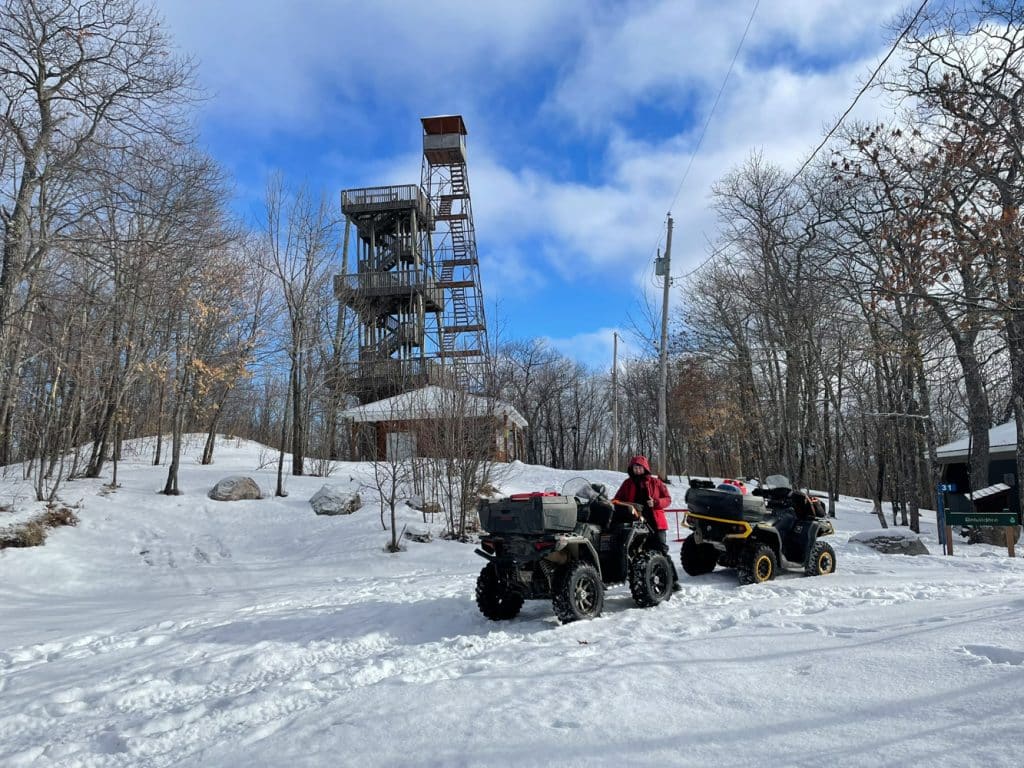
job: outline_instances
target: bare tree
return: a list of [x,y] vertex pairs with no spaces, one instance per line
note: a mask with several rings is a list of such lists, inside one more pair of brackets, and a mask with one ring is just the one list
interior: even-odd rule
[[4,229],[0,267],[0,431],[0,461],[7,461],[11,437],[8,431],[28,325],[25,320],[36,308],[35,277],[52,243],[53,217],[74,190],[69,180],[103,170],[89,167],[88,158],[97,144],[129,145],[137,135],[178,136],[181,108],[190,100],[191,64],[175,54],[153,11],[134,0],[92,0],[84,4],[52,0],[9,0],[0,7],[0,130],[2,189],[13,189],[11,196],[0,200],[0,223]]
[[429,390],[430,398],[421,404],[420,424],[427,425],[419,434],[419,452],[427,458],[428,483],[433,486],[433,496],[441,500],[448,526],[448,536],[463,542],[477,526],[476,511],[482,489],[489,485],[499,450],[499,442],[507,415],[495,399],[470,394],[463,390],[437,387]]
[[[330,273],[338,245],[338,220],[326,198],[322,196],[318,202],[312,200],[308,190],[302,189],[292,195],[288,193],[281,178],[276,176],[268,185],[265,206],[264,242],[267,268],[278,283],[287,326],[283,334],[284,346],[289,362],[292,474],[303,475],[308,436],[308,420],[311,407],[311,386],[326,387],[328,375],[326,363],[315,367],[309,358],[319,349],[325,324],[321,319],[333,304],[330,287]],[[314,373],[317,380],[311,383]]]

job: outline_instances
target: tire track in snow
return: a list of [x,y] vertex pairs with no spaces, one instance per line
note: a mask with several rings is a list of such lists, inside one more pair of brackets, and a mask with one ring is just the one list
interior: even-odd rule
[[[455,605],[438,609],[438,597],[420,601],[402,592],[403,579],[390,590],[370,581],[349,591],[342,603],[323,597],[306,600],[282,600],[237,610],[230,621],[167,622],[103,636],[91,635],[65,643],[53,642],[15,650],[8,664],[13,672],[30,674],[48,664],[63,668],[90,659],[89,670],[76,682],[45,698],[18,718],[0,717],[0,742],[46,741],[59,719],[70,743],[89,743],[111,763],[111,743],[138,763],[153,766],[175,763],[186,751],[258,731],[271,732],[295,714],[317,707],[352,690],[403,677],[420,682],[459,674],[457,665],[519,639],[520,634],[481,631],[488,626],[458,585],[445,590],[458,602],[475,633],[445,637],[452,624],[445,616]],[[393,618],[397,606],[413,606],[422,620],[431,615],[443,617],[409,634],[410,622]],[[337,631],[347,608],[352,614],[349,630]],[[396,602],[383,601],[381,591],[395,591]],[[253,632],[268,638],[255,643],[245,641]],[[371,591],[377,594],[376,604],[365,607]],[[47,755],[56,756],[61,750],[52,744]],[[119,724],[116,734],[109,730],[111,721]]]

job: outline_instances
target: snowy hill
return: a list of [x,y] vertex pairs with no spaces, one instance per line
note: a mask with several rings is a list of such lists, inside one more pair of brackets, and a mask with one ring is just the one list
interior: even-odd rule
[[[601,619],[560,626],[546,602],[530,601],[516,621],[492,623],[478,613],[472,593],[482,562],[471,545],[437,540],[388,555],[366,464],[341,463],[330,478],[288,477],[288,498],[224,503],[205,496],[221,477],[243,473],[255,477],[267,494],[275,487],[267,449],[241,440],[219,444],[213,466],[198,466],[198,443],[181,469],[182,497],[158,496],[167,468],[150,466],[145,446],[119,468],[120,488],[110,493],[103,480],[69,482],[61,491],[65,501],[80,502],[78,527],[55,529],[44,547],[0,551],[0,766],[403,766],[884,765],[1015,766],[1024,763],[1018,736],[1024,723],[1024,561],[993,547],[958,545],[956,557],[940,557],[931,519],[923,536],[932,556],[884,556],[849,538],[878,524],[866,502],[841,502],[837,524],[838,573],[819,579],[788,574],[769,584],[739,588],[728,570],[683,581],[684,589],[654,609],[636,609],[625,586],[610,588]],[[557,487],[576,474],[614,486],[625,476],[615,472],[570,472],[513,463],[495,480],[502,493]],[[351,517],[316,517],[307,501],[326,481],[361,491],[367,504]],[[0,483],[0,498],[26,509],[29,492],[12,477]],[[402,522],[421,522],[420,512],[402,507]]]

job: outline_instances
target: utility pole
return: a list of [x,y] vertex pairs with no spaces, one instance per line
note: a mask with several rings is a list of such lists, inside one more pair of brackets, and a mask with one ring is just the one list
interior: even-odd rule
[[673,220],[670,213],[667,220],[667,232],[665,254],[663,259],[659,258],[656,267],[656,274],[661,275],[664,282],[661,330],[660,353],[658,447],[658,457],[657,466],[659,475],[667,478],[667,370],[668,356],[667,352],[668,330],[668,312],[671,277],[670,265],[673,225]]
[[613,362],[611,380],[612,420],[612,430],[611,453],[609,460],[609,468],[614,470],[618,469],[617,464],[619,457],[618,432],[618,406],[617,383],[617,359],[618,335],[617,331],[613,333]]

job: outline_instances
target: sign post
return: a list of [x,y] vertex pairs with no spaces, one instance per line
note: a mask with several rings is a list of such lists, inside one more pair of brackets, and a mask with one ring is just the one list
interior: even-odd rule
[[958,513],[950,512],[946,514],[947,522],[951,525],[962,525],[976,527],[1004,527],[1009,557],[1015,557],[1014,540],[1014,530],[1019,523],[1018,514],[1005,509],[1000,512],[966,512]]
[[936,485],[937,495],[937,531],[939,543],[943,547],[945,555],[953,555],[952,543],[952,534],[951,523],[947,522],[944,504],[946,493],[956,492],[957,487],[955,484],[947,483],[940,483]]

